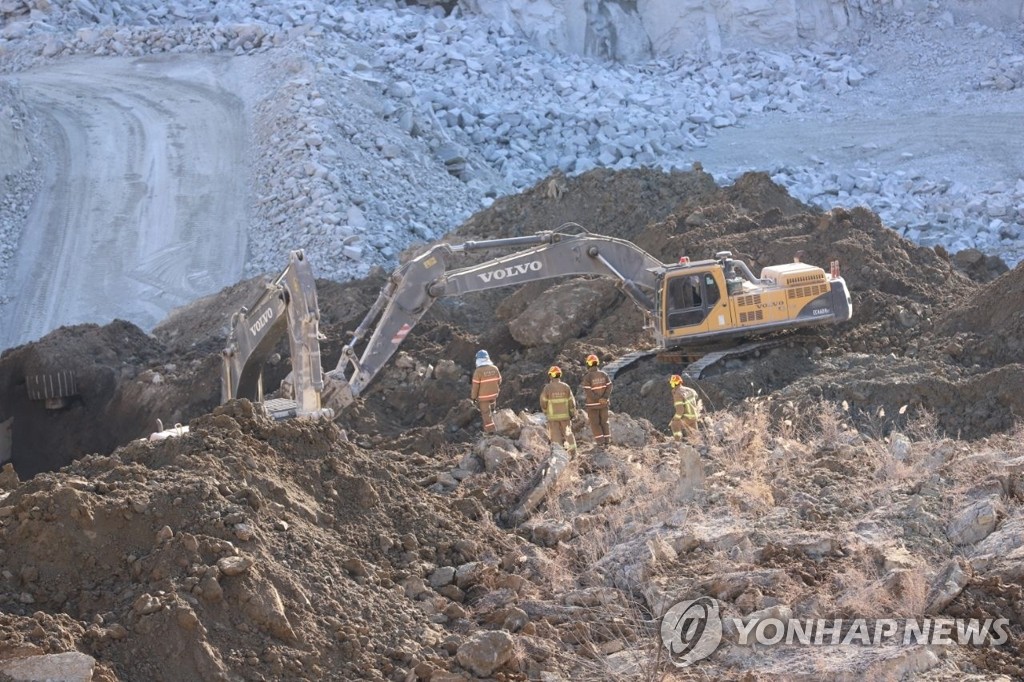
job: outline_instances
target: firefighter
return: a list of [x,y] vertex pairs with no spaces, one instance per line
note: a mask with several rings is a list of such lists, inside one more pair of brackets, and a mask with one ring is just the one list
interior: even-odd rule
[[700,405],[697,393],[694,389],[683,385],[683,378],[677,374],[673,374],[669,379],[674,409],[674,415],[669,424],[672,433],[675,440],[681,442],[685,434],[689,439],[697,435],[697,424],[700,411]]
[[562,445],[570,455],[576,454],[576,442],[571,426],[571,420],[576,411],[576,402],[572,391],[568,385],[561,381],[562,371],[558,366],[552,366],[548,371],[549,382],[545,385],[540,395],[540,406],[547,418],[550,443]]
[[585,408],[595,442],[598,446],[606,446],[611,444],[609,421],[609,404],[612,387],[612,382],[608,374],[599,368],[600,361],[596,355],[591,354],[586,357],[585,362],[588,369],[582,380],[584,392]]
[[479,350],[476,355],[476,366],[472,378],[471,398],[476,404],[480,411],[482,419],[484,432],[491,433],[495,431],[495,426],[493,420],[494,407],[497,400],[502,379],[500,372],[491,360],[487,350]]

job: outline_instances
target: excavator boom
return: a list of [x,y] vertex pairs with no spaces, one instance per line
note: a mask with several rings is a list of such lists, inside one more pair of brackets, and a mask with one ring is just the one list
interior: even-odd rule
[[[636,305],[650,315],[655,309],[656,269],[662,266],[661,262],[628,241],[587,233],[541,232],[531,236],[437,245],[397,269],[343,351],[337,367],[327,374],[326,402],[341,410],[363,391],[394,353],[407,334],[438,299],[550,278],[577,275],[597,275],[615,278],[624,292]],[[459,269],[447,270],[452,256],[464,252],[533,244],[528,250]],[[355,346],[380,317],[361,356],[356,356]]]

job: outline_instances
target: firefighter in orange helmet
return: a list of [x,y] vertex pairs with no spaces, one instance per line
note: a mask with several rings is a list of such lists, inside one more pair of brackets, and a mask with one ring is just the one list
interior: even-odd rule
[[677,374],[673,374],[669,379],[674,410],[674,415],[669,424],[672,433],[675,440],[681,442],[685,434],[688,438],[692,438],[698,434],[697,426],[700,410],[700,404],[697,392],[693,389],[684,385],[683,378]]
[[571,426],[571,420],[576,411],[576,402],[572,391],[568,385],[561,380],[562,372],[558,366],[551,366],[547,373],[549,378],[540,395],[540,406],[547,418],[550,443],[564,446],[570,455],[574,455],[576,451],[576,442]]
[[472,378],[471,399],[475,401],[480,411],[482,419],[484,432],[491,433],[495,431],[495,426],[493,422],[493,413],[495,404],[499,394],[500,385],[502,380],[501,373],[491,360],[487,350],[479,350],[476,355],[476,366]]
[[581,381],[584,392],[585,407],[595,443],[599,446],[608,446],[611,442],[609,422],[609,404],[612,387],[612,381],[608,374],[599,368],[599,358],[594,354],[589,354],[585,360],[588,370]]

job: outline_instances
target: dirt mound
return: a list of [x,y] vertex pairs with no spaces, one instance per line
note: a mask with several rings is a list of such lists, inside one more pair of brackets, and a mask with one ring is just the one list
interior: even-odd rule
[[[821,390],[814,385],[843,385],[841,378],[826,378],[843,367],[818,361],[847,353],[926,355],[934,362],[994,368],[1011,360],[1022,333],[1014,324],[994,325],[990,341],[975,342],[962,335],[974,322],[944,322],[943,330],[933,330],[935,320],[965,308],[978,288],[941,253],[913,245],[882,225],[875,214],[863,209],[821,212],[800,204],[762,173],[748,173],[726,188],[718,188],[709,175],[699,169],[689,172],[596,170],[570,179],[557,173],[522,195],[502,198],[445,239],[455,242],[517,236],[574,222],[595,233],[631,240],[664,262],[674,262],[682,255],[703,259],[724,250],[744,259],[754,269],[789,261],[800,251],[805,261],[827,267],[836,260],[851,289],[855,318],[839,327],[821,329],[818,350],[797,345],[773,353],[768,364],[754,357],[747,373],[708,377],[701,387],[710,405],[723,409],[753,394],[768,394],[808,377],[809,396],[828,395],[840,402],[853,396]],[[6,354],[0,364],[12,407],[0,415],[0,424],[16,413],[15,448],[24,475],[57,466],[89,452],[109,453],[120,441],[153,430],[156,417],[171,425],[203,414],[219,401],[219,356],[230,315],[258,295],[266,278],[253,278],[176,311],[149,338],[121,323],[89,332],[105,338],[92,344],[82,332],[60,330],[43,341]],[[367,434],[397,435],[411,428],[430,429],[432,439],[462,442],[473,437],[462,402],[469,395],[468,378],[475,350],[486,346],[506,372],[501,404],[516,410],[533,409],[548,365],[561,364],[571,382],[583,375],[579,360],[592,351],[608,361],[650,343],[642,315],[623,295],[609,289],[606,296],[566,296],[566,300],[605,300],[581,319],[576,336],[555,344],[521,345],[509,325],[531,302],[551,299],[566,284],[556,279],[439,301],[414,329],[402,346],[415,371],[388,365],[364,395],[362,403],[339,420],[344,427]],[[324,368],[334,368],[342,347],[375,300],[388,274],[379,270],[348,284],[318,281]],[[32,371],[29,356],[76,371],[87,394],[74,410],[49,414],[26,401],[21,380]],[[668,417],[662,400],[649,400],[643,386],[671,372],[671,368],[652,361],[638,365],[621,378],[616,409],[660,423]],[[272,391],[289,372],[287,343],[283,342],[264,370],[265,387]],[[455,365],[424,399],[420,377],[443,363]],[[1014,293],[1015,280],[1010,275],[990,284],[985,301],[1003,301],[1000,292]],[[494,248],[457,257],[455,267],[509,252]],[[929,386],[923,375],[935,368],[924,368],[907,382]],[[46,429],[44,418],[61,420],[61,430]],[[976,320],[984,320],[987,313],[972,302]],[[571,286],[607,288],[608,282],[584,283]],[[69,453],[39,459],[40,451]],[[951,346],[943,356],[934,349]]]
[[1021,353],[1024,348],[1024,269],[1019,265],[1014,269],[975,291],[962,306],[948,310],[936,322],[934,336],[937,344],[945,343],[946,348],[963,364],[976,364],[988,368],[1021,361]]
[[[116,321],[102,327],[90,324],[59,328],[37,342],[6,351],[0,359],[0,389],[3,393],[0,421],[13,419],[13,462],[22,477],[64,466],[75,458],[91,452],[108,453],[127,440],[153,428],[157,417],[169,422],[186,420],[215,406],[216,364],[204,358],[177,364],[159,342],[128,322]],[[39,382],[57,385],[61,376],[70,378],[71,394],[48,409],[45,401],[34,399],[32,387]]]
[[[531,457],[547,448],[542,427],[524,422],[502,434],[424,456],[390,447],[362,448],[330,422],[271,422],[239,400],[192,421],[188,435],[157,442],[132,442],[108,456],[91,456],[9,488],[0,498],[0,544],[4,559],[0,659],[80,651],[98,662],[92,680],[268,679],[409,680],[644,679],[664,661],[651,626],[671,603],[700,593],[716,598],[728,618],[789,613],[798,618],[922,617],[934,602],[944,616],[1010,618],[1010,643],[992,650],[951,647],[938,658],[919,662],[912,647],[883,650],[861,647],[863,658],[852,661],[822,655],[801,678],[877,676],[879,670],[930,670],[929,679],[955,679],[967,669],[1014,674],[1020,667],[1020,615],[1013,607],[1020,591],[1000,583],[1001,571],[1020,571],[1019,557],[1006,568],[980,555],[992,526],[970,504],[1012,511],[1020,483],[1012,441],[992,443],[992,453],[975,455],[921,431],[899,449],[857,433],[841,416],[828,414],[801,426],[773,429],[758,408],[722,415],[702,436],[701,451],[662,445],[650,427],[618,418],[612,430],[635,444],[582,452],[545,504],[514,530],[496,524],[543,462]],[[715,679],[749,679],[749,661],[733,630],[701,670]],[[758,670],[805,669],[784,647],[764,651]],[[965,550],[978,567],[964,579],[944,577]],[[696,482],[683,473],[686,457],[698,458],[701,476]]]
[[[48,652],[76,648],[106,662],[119,679],[382,679],[449,667],[455,649],[447,650],[465,612],[453,606],[446,616],[415,597],[430,590],[424,583],[438,568],[451,567],[448,594],[450,604],[474,600],[485,577],[491,587],[502,582],[497,564],[510,539],[486,534],[436,497],[422,494],[413,478],[417,467],[400,453],[360,450],[331,423],[274,423],[253,414],[252,406],[244,401],[194,421],[189,436],[152,443],[131,443],[109,456],[85,457],[58,474],[43,474],[16,488],[3,501],[2,544],[7,575],[0,602],[27,616],[39,611],[34,629],[13,639]],[[15,646],[6,638],[2,658]]]
[[[166,352],[179,356],[205,355],[217,353],[224,347],[230,325],[231,316],[241,308],[255,301],[264,290],[269,280],[268,275],[248,279],[228,287],[215,294],[201,298],[174,310],[162,321],[154,327],[152,335],[163,343]],[[282,262],[283,269],[287,262]]]
[[521,194],[499,198],[490,208],[476,214],[447,237],[445,241],[510,237],[555,229],[566,223],[575,223],[594,233],[632,240],[650,223],[662,220],[684,202],[699,202],[706,198],[719,196],[721,191],[711,175],[702,171],[665,173],[646,169],[634,169],[619,171],[596,169],[578,176],[569,177],[556,173]]

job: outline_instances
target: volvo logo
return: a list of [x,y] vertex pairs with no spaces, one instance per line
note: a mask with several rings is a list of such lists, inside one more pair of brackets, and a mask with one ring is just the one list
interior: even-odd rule
[[273,317],[274,313],[273,308],[268,307],[254,322],[249,328],[252,335],[254,336],[262,330]]
[[493,280],[499,281],[525,274],[529,272],[536,272],[543,269],[543,263],[539,260],[535,260],[528,263],[522,263],[508,266],[502,269],[477,274],[485,284]]

